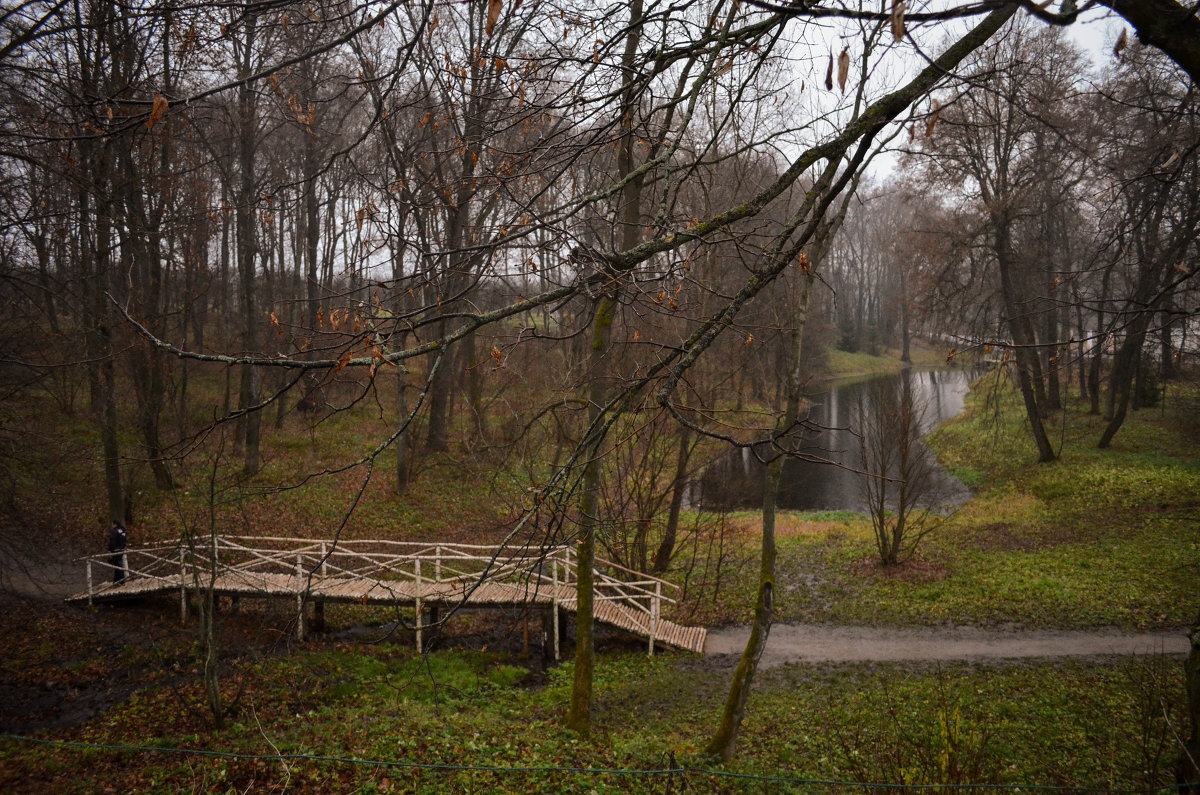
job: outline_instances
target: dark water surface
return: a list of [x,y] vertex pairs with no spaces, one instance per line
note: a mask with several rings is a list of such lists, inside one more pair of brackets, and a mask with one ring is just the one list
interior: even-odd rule
[[[806,395],[812,404],[808,422],[825,430],[808,435],[800,451],[833,462],[828,464],[792,458],[785,463],[778,504],[780,508],[794,510],[867,510],[860,483],[862,476],[853,471],[861,468],[859,437],[854,432],[858,423],[856,406],[871,404],[873,394],[881,385],[899,394],[907,378],[916,404],[922,408],[924,433],[962,411],[969,382],[979,374],[956,369],[920,370],[849,382],[825,382],[818,391]],[[735,450],[706,469],[692,486],[690,503],[709,510],[760,509],[766,465],[758,459],[768,453],[764,447],[759,453],[748,448]],[[939,506],[959,504],[970,495],[965,486],[938,466],[929,502]]]

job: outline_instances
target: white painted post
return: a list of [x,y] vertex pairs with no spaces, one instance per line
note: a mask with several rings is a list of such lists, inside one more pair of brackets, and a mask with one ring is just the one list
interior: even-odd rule
[[86,575],[87,583],[88,605],[93,606],[93,578],[92,559],[88,558],[86,562]]
[[179,547],[180,553],[179,578],[180,580],[180,611],[181,623],[186,623],[188,616],[187,589],[186,552],[186,546],[181,542]]
[[303,640],[305,632],[304,625],[303,576],[303,568],[301,555],[297,553],[296,565],[295,569],[296,577],[297,631],[296,629],[297,640]]
[[326,543],[322,542],[320,547],[321,551],[321,566],[320,573],[322,578],[327,577],[327,550]]
[[434,583],[441,583],[441,548],[439,544],[435,548],[435,572]]
[[558,561],[556,556],[552,561],[552,618],[554,658],[557,662],[560,658],[560,641],[559,616]]
[[124,575],[122,581],[129,578],[130,574],[128,563],[128,559],[127,552],[123,550],[121,553],[121,569]]
[[655,582],[655,594],[651,602],[650,609],[649,638],[649,649],[648,656],[653,656],[656,636],[656,627],[658,618],[661,593],[661,583]]
[[422,652],[422,608],[423,606],[421,596],[421,561],[418,556],[415,563],[416,586],[415,605],[415,638],[416,650],[420,655]]

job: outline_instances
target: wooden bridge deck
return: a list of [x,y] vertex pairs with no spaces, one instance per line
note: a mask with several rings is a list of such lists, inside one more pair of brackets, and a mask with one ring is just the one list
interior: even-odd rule
[[[561,547],[547,554],[514,556],[498,560],[495,550],[472,546],[473,555],[463,556],[461,545],[424,545],[415,553],[344,551],[305,539],[302,549],[253,549],[235,539],[231,548],[247,554],[213,567],[203,561],[196,578],[196,550],[156,548],[131,549],[126,553],[130,561],[149,560],[149,565],[126,564],[128,575],[124,583],[91,586],[93,565],[111,580],[111,555],[89,557],[89,590],[68,598],[74,602],[111,602],[152,595],[179,593],[186,600],[187,595],[210,586],[219,595],[296,600],[301,610],[307,601],[406,606],[418,608],[530,605],[576,611],[577,602],[570,550]],[[702,653],[707,629],[677,624],[659,616],[662,601],[674,601],[661,593],[665,581],[630,572],[640,580],[615,580],[610,573],[620,566],[598,562],[593,614],[595,620],[648,639],[652,653],[655,642]],[[355,572],[346,565],[321,575],[339,555],[370,562]],[[463,574],[462,560],[488,561],[480,572]],[[420,561],[437,573],[422,578]],[[546,574],[548,561],[554,565],[553,577]],[[280,563],[297,561],[286,569]]]

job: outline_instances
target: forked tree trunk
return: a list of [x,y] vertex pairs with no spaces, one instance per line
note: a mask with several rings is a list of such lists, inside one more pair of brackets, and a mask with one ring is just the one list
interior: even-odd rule
[[1005,313],[1013,341],[1019,386],[1023,399],[1027,417],[1037,450],[1039,463],[1053,461],[1056,457],[1042,420],[1042,412],[1045,404],[1044,387],[1032,326],[1019,295],[1015,279],[1016,257],[1011,247],[1010,220],[1006,213],[996,213],[992,219],[995,235],[995,251],[1001,279],[1002,295]]

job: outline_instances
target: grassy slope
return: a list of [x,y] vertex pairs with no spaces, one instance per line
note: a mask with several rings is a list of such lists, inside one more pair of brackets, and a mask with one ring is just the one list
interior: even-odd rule
[[[198,662],[185,637],[168,668],[125,703],[79,727],[41,735],[85,742],[221,749],[265,758],[228,759],[95,749],[37,747],[0,740],[0,791],[270,791],[662,791],[667,782],[647,776],[524,770],[533,767],[643,770],[708,764],[697,753],[718,716],[728,676],[691,657],[604,656],[599,662],[595,736],[585,741],[565,733],[558,723],[569,697],[571,664],[551,670],[546,683],[527,683],[521,661],[482,652],[441,652],[423,661],[407,646],[312,642],[281,658],[230,657],[223,672],[228,695],[241,694],[233,727],[216,734],[204,720],[200,687],[186,675]],[[1037,626],[1171,626],[1193,617],[1200,476],[1192,447],[1175,435],[1173,410],[1135,413],[1109,453],[1092,449],[1099,423],[1074,410],[1054,420],[1064,459],[1049,466],[1034,465],[1016,401],[1006,393],[989,408],[980,389],[968,415],[938,432],[933,443],[944,460],[977,487],[979,495],[920,550],[921,561],[898,576],[882,576],[862,562],[870,556],[870,529],[853,514],[784,515],[780,557],[782,618],[885,623],[1020,622]],[[771,777],[924,783],[963,781],[1140,787],[1168,782],[1170,719],[1178,726],[1181,677],[1172,663],[1114,660],[1107,662],[914,669],[886,664],[836,668],[799,665],[764,675],[752,697],[737,761],[720,772]],[[464,469],[459,455],[423,463],[412,495],[396,499],[381,481],[355,516],[352,532],[422,535],[497,525],[515,480],[493,477],[485,465]],[[732,517],[721,580],[689,574],[695,618],[736,621],[746,610],[755,554],[754,515]],[[266,523],[308,519],[317,533],[339,518],[360,477],[338,476],[246,506],[241,514]],[[62,644],[41,644],[4,662],[5,679],[29,683],[85,680],[93,670],[119,681],[126,660],[145,655],[136,645],[114,656],[86,659],[86,641],[76,645],[70,665],[58,661]],[[379,436],[370,422],[336,418],[329,434],[298,442],[272,435],[270,465],[302,471]],[[727,778],[695,772],[685,778],[694,790],[754,791],[786,789],[785,782]],[[270,756],[276,752],[442,766],[422,770]],[[146,495],[143,513],[173,515]]]
[[[827,369],[831,378],[838,378],[898,372],[905,366],[900,360],[900,351],[896,349],[888,349],[876,356],[862,352],[854,353],[833,349],[827,352]],[[913,367],[934,367],[947,365],[945,352],[933,349],[914,343],[909,351]]]
[[[558,722],[570,690],[571,665],[552,670],[548,685],[521,687],[522,669],[486,653],[444,652],[422,662],[406,648],[384,645],[310,647],[291,656],[240,666],[236,677],[244,706],[235,723],[219,735],[181,707],[202,697],[196,685],[146,690],[70,737],[93,743],[205,748],[264,757],[260,759],[184,757],[140,751],[34,747],[0,740],[0,784],[9,792],[91,792],[101,783],[126,791],[255,791],[284,786],[288,791],[505,792],[582,792],[663,791],[663,777],[563,771],[567,768],[642,770],[712,766],[696,752],[718,713],[726,676],[676,657],[605,656],[597,671],[596,734],[585,740],[564,731]],[[691,772],[686,780],[701,791],[780,791],[780,778],[921,783],[1023,783],[1119,786],[1163,783],[1157,735],[1165,729],[1159,699],[1178,700],[1178,683],[1162,665],[1123,663],[908,670],[897,666],[793,667],[766,674],[749,706],[738,759],[721,773],[774,778],[767,783]],[[395,761],[396,769],[317,759],[273,759],[275,753]]]
[[[1108,452],[1093,447],[1102,427],[1101,420],[1075,408],[1051,420],[1052,433],[1063,443],[1061,460],[1047,465],[1036,464],[1015,393],[983,381],[969,400],[968,412],[939,430],[930,441],[944,462],[978,490],[974,498],[922,544],[914,561],[893,573],[873,566],[870,523],[854,514],[791,518],[780,540],[779,572],[784,591],[777,603],[782,619],[896,625],[958,623],[991,625],[1015,622],[1026,626],[1067,628],[1109,625],[1129,628],[1176,627],[1195,617],[1197,568],[1200,557],[1200,466],[1192,443],[1178,434],[1177,412],[1187,411],[1194,397],[1185,391],[1163,408],[1133,413]],[[691,604],[697,616],[709,622],[746,621],[749,616],[749,585],[729,575],[717,599],[711,599],[715,580]],[[732,560],[748,560],[754,556],[756,516],[736,517],[746,532],[733,543]]]
[[[228,660],[226,688],[242,696],[235,724],[220,734],[204,721],[197,683],[150,686],[85,726],[46,735],[97,743],[201,747],[261,755],[262,759],[196,758],[127,751],[42,748],[0,740],[0,790],[19,792],[92,792],[107,786],[134,791],[453,791],[563,792],[662,791],[667,782],[642,776],[519,769],[541,767],[649,769],[707,764],[697,754],[718,714],[727,676],[690,656],[606,655],[598,665],[596,735],[587,741],[564,732],[558,722],[569,696],[571,664],[551,670],[546,684],[529,686],[520,661],[477,652],[443,652],[421,661],[408,646],[312,643],[282,658]],[[1062,462],[1034,466],[1014,399],[1001,395],[998,411],[985,405],[981,391],[968,415],[940,431],[934,443],[945,461],[976,483],[980,494],[921,549],[924,560],[901,577],[863,576],[871,541],[862,519],[846,514],[785,516],[781,544],[782,617],[899,623],[1022,621],[1027,624],[1156,626],[1181,623],[1194,611],[1197,467],[1189,445],[1173,436],[1171,411],[1135,414],[1112,452],[1093,451],[1097,422],[1072,410],[1054,429],[1065,442]],[[961,781],[1138,787],[1165,783],[1171,754],[1167,718],[1178,726],[1181,678],[1174,662],[1124,661],[919,669],[898,666],[794,666],[764,675],[750,704],[738,760],[722,772],[771,777],[924,783]],[[741,559],[753,570],[753,516],[735,517],[719,596],[711,600],[712,581],[698,600],[715,619],[737,617],[748,602],[746,583],[734,575]],[[77,661],[59,672],[54,651],[42,645],[5,665],[6,677],[34,682],[112,669],[112,660]],[[693,771],[686,783],[702,791],[775,791],[785,783],[721,778]],[[308,759],[269,758],[276,752],[388,760],[414,764],[507,769],[393,768]],[[443,510],[456,495],[435,488]],[[690,581],[697,595],[703,578],[693,569]],[[364,513],[385,518],[399,506]],[[484,513],[490,499],[470,502]]]

